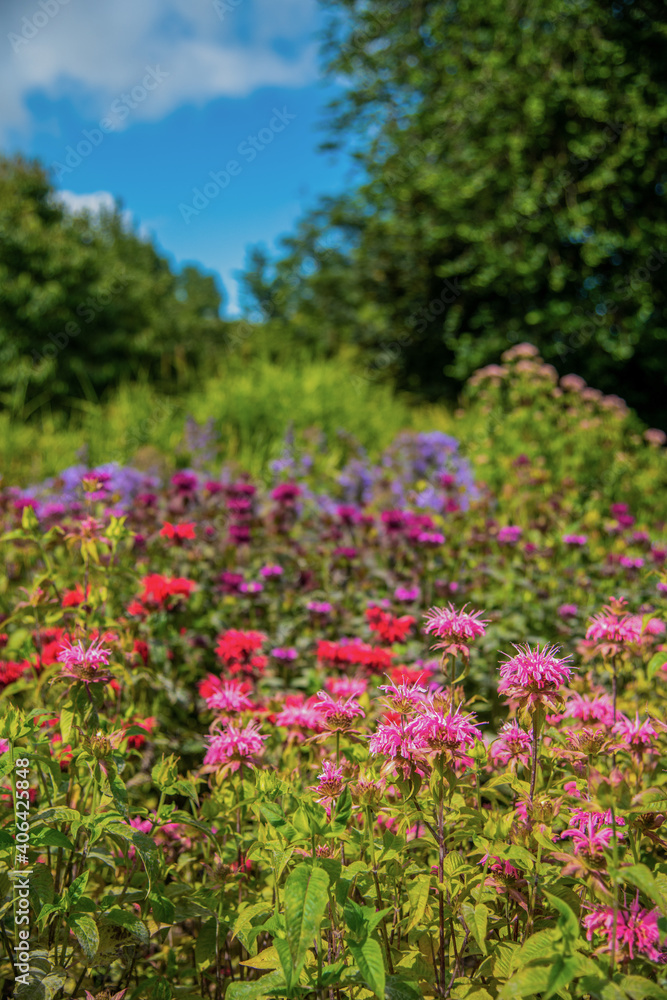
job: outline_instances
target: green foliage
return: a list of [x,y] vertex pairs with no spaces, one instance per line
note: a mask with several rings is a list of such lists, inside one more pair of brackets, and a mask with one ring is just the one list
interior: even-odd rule
[[55,192],[44,170],[36,163],[0,158],[0,363],[0,404],[24,418],[40,408],[76,408],[86,401],[97,400],[109,387],[142,374],[167,386],[184,381],[190,365],[202,361],[223,342],[225,327],[218,317],[222,298],[213,278],[188,266],[177,276],[150,241],[142,239],[125,225],[120,209],[97,216],[71,214],[56,200]]
[[666,281],[667,67],[663,58],[667,27],[664,3],[612,4],[602,0],[506,0],[408,3],[403,0],[323,0],[332,17],[325,47],[328,71],[346,78],[348,90],[335,106],[331,146],[351,142],[361,171],[354,191],[325,201],[301,222],[273,269],[263,253],[255,251],[247,278],[248,291],[264,315],[268,345],[305,344],[329,354],[344,342],[363,347],[366,373],[377,380],[390,373],[397,385],[433,398],[453,394],[476,367],[496,359],[508,345],[529,337],[561,372],[576,371],[605,392],[618,392],[647,419],[665,427],[664,360],[667,349]]

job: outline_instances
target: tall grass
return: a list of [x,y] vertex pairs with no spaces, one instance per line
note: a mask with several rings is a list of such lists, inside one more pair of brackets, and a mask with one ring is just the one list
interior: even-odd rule
[[5,483],[25,485],[52,475],[81,459],[94,466],[110,461],[145,465],[160,461],[160,456],[178,456],[188,415],[203,425],[211,418],[222,447],[222,460],[235,462],[255,475],[265,468],[268,461],[280,455],[288,428],[298,435],[313,427],[325,432],[327,443],[320,457],[323,464],[338,464],[346,446],[336,435],[341,429],[355,437],[374,456],[403,429],[452,431],[453,419],[443,406],[411,406],[407,399],[395,396],[389,387],[362,378],[346,360],[299,362],[287,368],[262,359],[233,360],[181,396],[166,396],[145,382],[124,385],[102,404],[83,404],[79,411],[68,417],[43,411],[26,424],[5,413],[0,414],[0,458]]

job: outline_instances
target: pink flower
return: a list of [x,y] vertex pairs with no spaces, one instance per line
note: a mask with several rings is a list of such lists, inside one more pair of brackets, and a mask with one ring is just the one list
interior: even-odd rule
[[334,701],[327,692],[319,692],[317,696],[319,703],[314,706],[322,715],[325,728],[331,731],[347,731],[351,728],[353,720],[357,716],[365,717],[365,713],[353,698],[344,699],[340,698]]
[[491,758],[494,763],[506,766],[510,761],[523,763],[524,767],[528,765],[531,748],[531,735],[521,728],[515,720],[503,726],[497,739],[491,744],[490,751]]
[[321,797],[318,801],[322,804],[329,802],[340,795],[343,787],[343,774],[342,767],[336,767],[331,761],[324,761],[322,767],[322,771],[318,776],[318,785],[313,788]]
[[259,734],[259,727],[257,723],[251,722],[243,729],[235,727],[232,723],[227,723],[223,729],[217,729],[211,737],[205,737],[210,746],[204,758],[204,765],[214,768],[222,767],[226,770],[238,771],[242,763],[253,767],[256,762],[255,758],[263,752],[263,742],[269,736]]
[[410,755],[408,741],[402,728],[396,722],[380,723],[374,734],[370,737],[369,750],[371,754],[377,754],[393,758],[400,756],[408,759]]
[[481,619],[482,611],[470,612],[466,611],[467,604],[458,612],[451,603],[445,608],[431,608],[425,616],[426,624],[423,629],[426,634],[430,633],[442,640],[435,647],[453,655],[459,655],[465,659],[469,656],[469,645],[475,638],[485,635],[487,621]]
[[585,722],[596,721],[610,726],[613,722],[613,705],[611,697],[605,693],[593,696],[572,692],[569,696],[563,710],[564,717],[577,719]]
[[226,715],[237,714],[252,708],[252,703],[245,692],[245,685],[241,682],[232,679],[231,681],[219,682],[220,686],[205,698],[208,708]]
[[366,691],[368,686],[368,682],[365,678],[331,677],[325,680],[325,686],[328,692],[339,698],[360,698]]
[[470,721],[476,718],[473,714],[461,715],[458,709],[453,713],[445,714],[432,705],[424,707],[421,714],[411,721],[406,728],[406,734],[409,739],[409,747],[412,752],[431,754],[448,752],[454,758],[463,756],[466,749],[473,746],[476,740],[482,740],[481,731]]
[[558,692],[559,688],[569,680],[572,669],[568,661],[571,657],[558,658],[556,654],[560,652],[557,647],[547,646],[540,650],[539,645],[532,649],[528,646],[514,646],[518,653],[500,666],[501,680],[498,687],[498,693],[507,695],[511,699],[526,701],[530,704],[545,703],[553,703],[553,696]]
[[378,690],[386,692],[385,701],[392,710],[403,714],[407,714],[411,712],[417,704],[423,701],[426,694],[426,689],[418,686],[416,683],[411,685],[404,682],[399,684],[380,685]]
[[569,534],[565,534],[562,538],[563,543],[574,546],[584,546],[587,542],[587,535]]
[[[571,822],[572,825],[561,834],[562,839],[572,838],[575,855],[584,855],[592,858],[602,855],[605,849],[609,849],[614,833],[611,823],[611,810],[605,813],[591,812],[578,808],[573,811]],[[621,841],[624,836],[618,829],[616,835],[616,840]],[[617,827],[625,824],[620,817],[616,822]]]
[[649,718],[640,723],[637,711],[635,722],[621,715],[613,729],[614,732],[620,735],[622,744],[640,757],[645,751],[652,751],[657,734]]
[[512,544],[516,543],[524,531],[521,527],[511,525],[502,527],[499,529],[497,537],[499,543],[504,544]]
[[94,683],[107,683],[111,678],[111,673],[101,668],[107,667],[112,651],[102,646],[102,639],[93,640],[86,650],[81,640],[74,644],[68,639],[63,639],[57,657],[58,661],[64,664],[61,674],[61,678],[69,678],[82,682],[87,685]]
[[622,954],[628,959],[632,960],[637,952],[656,962],[664,962],[664,953],[659,949],[660,935],[657,924],[658,912],[656,908],[650,911],[640,907],[637,899],[627,907],[619,908],[616,915],[616,933],[614,942],[614,910],[612,906],[600,907],[584,917],[582,922],[587,932],[586,936],[588,941],[592,941],[594,933],[606,939],[603,950],[610,952],[613,947],[617,955]]
[[[289,705],[285,707],[275,716],[275,725],[287,728],[291,730],[313,730],[319,733],[322,729],[322,720],[316,706],[304,703],[297,705]],[[302,742],[303,736],[297,733],[298,741]]]
[[10,742],[6,739],[0,739],[0,754],[3,754],[9,751],[10,747]]
[[636,642],[640,636],[636,626],[636,616],[622,615],[620,601],[604,607],[603,611],[591,617],[589,626],[586,633],[586,639],[595,641],[602,655],[615,655],[626,645]]

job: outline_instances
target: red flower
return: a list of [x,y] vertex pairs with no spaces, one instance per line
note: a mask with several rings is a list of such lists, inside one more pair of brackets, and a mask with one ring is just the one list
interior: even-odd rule
[[169,522],[165,522],[160,532],[160,536],[173,540],[182,541],[188,539],[195,539],[196,535],[195,530],[195,526],[193,522],[187,522],[175,525]]
[[64,593],[62,601],[62,608],[75,607],[81,605],[88,597],[88,592],[85,595],[81,584],[77,583],[75,588]]

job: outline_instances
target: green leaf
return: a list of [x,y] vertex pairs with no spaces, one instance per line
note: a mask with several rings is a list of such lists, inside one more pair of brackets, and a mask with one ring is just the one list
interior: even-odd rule
[[662,1000],[667,1000],[667,990],[656,983],[640,976],[625,976],[620,981],[620,985],[627,994],[633,1000]]
[[305,963],[307,953],[319,931],[320,926],[328,901],[329,876],[322,868],[312,868],[305,863],[296,867],[285,883],[284,896],[286,935],[292,962],[291,974],[287,980],[289,989],[295,984]]
[[578,919],[568,904],[557,896],[553,894],[545,892],[545,897],[553,907],[559,911],[560,915],[557,922],[558,927],[566,941],[572,942],[580,936],[580,924]]
[[92,917],[86,914],[76,914],[70,918],[69,923],[89,963],[92,961],[99,947],[99,934],[96,922]]
[[136,912],[123,910],[116,907],[109,910],[104,916],[106,920],[131,932],[142,944],[147,945],[150,939],[148,931],[145,925]]
[[74,723],[75,713],[74,706],[72,700],[68,699],[60,710],[60,726],[63,744],[69,743]]
[[216,961],[216,918],[214,917],[203,923],[198,935],[195,948],[195,959],[198,970],[202,970],[207,968]]
[[146,871],[149,881],[149,887],[159,876],[159,855],[157,847],[155,843],[150,836],[139,831],[134,831],[131,837],[131,841],[140,857]]
[[352,801],[348,786],[349,785],[345,785],[342,794],[339,796],[334,813],[334,822],[346,826],[350,818],[352,810]]
[[284,990],[285,982],[281,970],[276,970],[252,982],[234,982],[229,985],[225,994],[225,1000],[260,1000],[272,993]]
[[422,996],[421,992],[417,988],[402,980],[397,976],[390,976],[386,978],[384,996],[386,1000],[419,1000]]
[[72,906],[76,904],[82,896],[85,890],[89,876],[89,871],[84,871],[81,875],[77,876],[67,889],[67,897],[69,902]]
[[667,661],[667,653],[663,652],[659,652],[653,655],[647,665],[647,677],[650,681]]
[[43,827],[36,832],[31,838],[31,842],[33,846],[49,846],[62,847],[70,850],[74,850],[74,846],[69,838],[58,829],[51,827]]
[[431,876],[424,874],[415,878],[408,888],[408,895],[410,902],[410,917],[407,929],[409,931],[413,930],[422,921],[428,901],[429,897],[431,881]]
[[369,938],[361,945],[348,941],[348,947],[364,980],[371,990],[382,1000],[385,996],[385,974],[384,961],[380,945],[376,940]]
[[638,888],[659,907],[663,915],[667,916],[667,902],[649,868],[642,864],[638,864],[619,869],[619,873],[623,879]]

